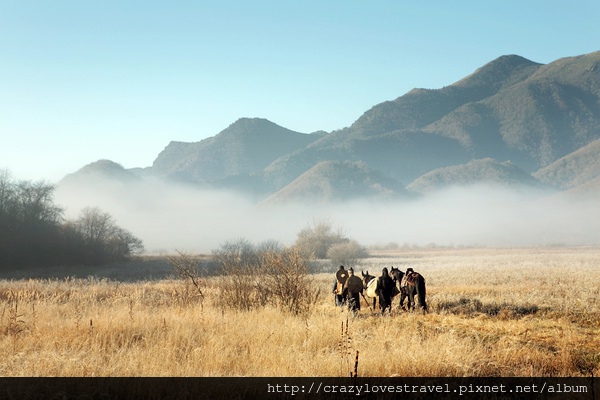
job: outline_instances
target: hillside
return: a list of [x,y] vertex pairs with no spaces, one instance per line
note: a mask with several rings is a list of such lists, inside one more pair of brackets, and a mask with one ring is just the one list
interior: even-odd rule
[[589,183],[600,178],[600,140],[595,141],[541,169],[533,174],[538,180],[563,190],[572,189]]
[[324,161],[319,163],[286,186],[265,200],[262,204],[281,204],[293,202],[326,203],[342,202],[362,198],[374,200],[386,200],[407,198],[408,194],[404,187],[394,180],[368,167],[365,163],[357,162]]
[[362,115],[350,128],[354,133],[362,135],[376,135],[399,130],[413,130],[420,129],[439,120],[452,111],[466,104],[479,101],[495,94],[502,89],[524,80],[533,74],[541,65],[517,56],[503,56],[480,68],[470,75],[452,85],[439,89],[414,89],[406,94],[392,101],[387,101],[373,107]]
[[467,164],[437,169],[426,174],[411,183],[407,187],[408,190],[424,194],[433,192],[455,186],[468,186],[485,184],[499,187],[516,188],[531,188],[542,189],[544,185],[509,161],[502,163],[490,158],[472,161]]
[[585,182],[567,190],[561,193],[562,197],[571,200],[591,200],[596,202],[600,196],[600,176],[590,180],[585,181]]
[[474,103],[465,104],[435,123],[425,128],[426,131],[457,138],[471,148],[476,157],[492,157],[498,159],[510,159],[529,172],[539,169],[600,137],[600,51],[582,56],[565,58],[546,65],[538,66],[535,71],[522,80],[501,89],[493,95]]

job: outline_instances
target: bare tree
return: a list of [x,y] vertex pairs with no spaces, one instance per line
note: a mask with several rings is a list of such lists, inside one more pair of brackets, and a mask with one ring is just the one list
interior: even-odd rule
[[195,300],[199,301],[202,304],[204,297],[201,286],[202,282],[199,276],[199,267],[200,261],[198,258],[182,252],[178,251],[178,255],[168,257],[168,262],[173,268],[176,274],[181,280],[183,283],[183,288],[180,296],[183,303],[188,304]]
[[112,215],[101,211],[98,207],[86,207],[81,211],[81,215],[77,221],[77,226],[79,231],[86,241],[93,243],[100,243],[105,242],[112,233],[112,229],[114,226]]
[[316,221],[309,225],[298,233],[295,245],[299,250],[304,258],[312,258],[323,259],[327,257],[327,252],[331,246],[335,244],[347,242],[349,239],[345,237],[340,229],[336,232],[334,232],[331,223],[322,219],[321,221]]
[[84,243],[88,256],[89,262],[96,263],[121,260],[140,253],[144,249],[141,240],[134,236],[129,232],[116,225],[112,216],[96,207],[91,208],[89,207],[82,210],[80,217],[75,221],[74,226]]
[[220,292],[219,300],[222,307],[244,310],[250,310],[260,305],[264,305],[265,300],[260,288],[260,280],[258,276],[258,268],[259,262],[256,250],[252,244],[245,239],[237,239],[239,240],[229,241],[222,245],[220,249],[213,251],[213,258],[217,263],[221,273],[221,281],[219,287]]
[[335,244],[330,247],[327,252],[327,257],[334,266],[340,265],[344,265],[347,267],[355,267],[360,263],[360,259],[368,257],[368,252],[366,248],[353,239],[349,241]]
[[27,222],[32,221],[54,224],[59,222],[62,216],[63,209],[53,204],[53,194],[55,187],[51,184],[41,181],[37,182],[21,181],[16,186],[17,197],[19,202],[19,208],[23,221]]
[[262,256],[261,261],[261,273],[264,277],[265,285],[267,289],[272,296],[275,305],[295,315],[307,314],[316,303],[320,295],[320,290],[314,282],[309,273],[309,269],[306,261],[301,255],[298,248],[294,247],[278,251],[265,252]]
[[10,173],[4,170],[0,172],[0,265],[10,265],[14,266],[56,263],[60,245],[60,229],[59,225],[62,219],[62,209],[53,203],[53,196],[54,186],[44,182],[12,181]]

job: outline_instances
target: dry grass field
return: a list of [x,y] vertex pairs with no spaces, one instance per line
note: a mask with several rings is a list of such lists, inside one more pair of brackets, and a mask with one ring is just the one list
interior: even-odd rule
[[360,376],[600,376],[600,254],[598,248],[545,248],[540,249],[452,249],[402,250],[374,255],[357,268],[379,275],[383,267],[413,268],[426,277],[430,312],[426,314],[399,312],[384,317],[372,312],[363,302],[360,314],[354,318],[344,309],[336,308],[330,293],[333,274],[319,274],[312,277],[323,294],[309,313],[298,316],[267,306],[249,311],[237,311],[220,306],[217,278],[202,280],[203,301],[190,290],[188,281],[164,280],[128,283],[100,279],[22,280],[0,281],[0,376],[349,376],[355,369]]

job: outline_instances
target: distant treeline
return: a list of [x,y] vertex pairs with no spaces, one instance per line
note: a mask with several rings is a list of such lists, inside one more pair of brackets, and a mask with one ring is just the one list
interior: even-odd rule
[[77,220],[71,221],[64,218],[63,209],[53,203],[54,186],[45,182],[13,181],[7,171],[0,171],[0,268],[69,265],[93,265],[118,261],[122,261],[143,250],[142,242],[127,231],[117,226],[111,216],[97,208],[85,208]]

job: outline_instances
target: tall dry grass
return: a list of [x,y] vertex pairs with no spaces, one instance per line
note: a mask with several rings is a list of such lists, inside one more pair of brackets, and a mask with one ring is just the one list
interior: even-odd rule
[[[182,280],[168,280],[128,283],[94,279],[34,280],[0,281],[0,376],[348,376],[355,371],[360,376],[597,376],[600,372],[600,261],[598,249],[488,249],[408,250],[376,255],[359,268],[378,275],[382,267],[414,268],[427,278],[429,314],[396,312],[391,317],[372,312],[363,301],[361,313],[354,319],[345,309],[335,308],[333,298],[326,296],[307,313],[297,315],[269,306],[243,311],[221,307],[222,291],[217,277],[201,281],[203,297],[191,298]],[[314,277],[317,289],[329,294],[333,274],[321,274]]]

